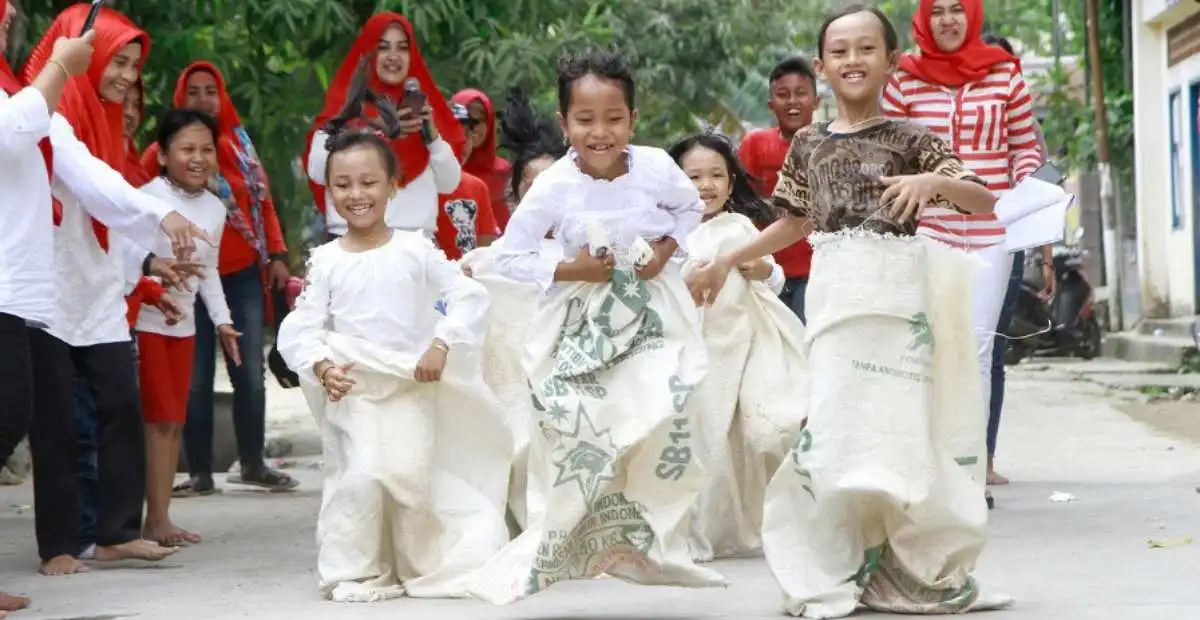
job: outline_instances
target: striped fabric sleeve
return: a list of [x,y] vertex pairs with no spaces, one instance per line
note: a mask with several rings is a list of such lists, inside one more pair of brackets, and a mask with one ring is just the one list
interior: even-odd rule
[[909,109],[902,90],[898,73],[893,73],[884,88],[881,99],[881,109],[885,117],[892,120],[903,121],[909,118]]
[[1033,112],[1033,100],[1026,81],[1016,64],[1011,69],[1010,89],[1005,109],[1010,167],[1014,184],[1019,182],[1032,173],[1043,163],[1043,158],[1039,147]]

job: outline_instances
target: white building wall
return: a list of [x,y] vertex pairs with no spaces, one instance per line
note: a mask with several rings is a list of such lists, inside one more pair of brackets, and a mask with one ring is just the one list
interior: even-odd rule
[[[1200,55],[1196,55],[1173,67],[1167,67],[1166,29],[1200,10],[1200,4],[1183,0],[1144,0],[1133,5],[1132,46],[1134,77],[1134,111],[1138,260],[1141,277],[1142,306],[1147,317],[1186,316],[1196,314],[1195,258],[1197,225],[1193,198],[1200,189],[1194,186],[1192,171],[1193,142],[1196,138],[1197,121],[1191,107],[1191,84],[1200,82]],[[1178,143],[1175,186],[1172,182],[1171,92],[1179,91],[1175,130]],[[1178,217],[1172,210],[1173,191],[1178,210]]]

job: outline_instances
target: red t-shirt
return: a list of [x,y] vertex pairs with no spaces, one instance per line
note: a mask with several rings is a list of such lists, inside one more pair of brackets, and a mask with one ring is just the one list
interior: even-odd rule
[[492,207],[487,184],[474,175],[464,172],[459,186],[452,193],[439,195],[440,208],[438,213],[436,239],[439,246],[450,260],[457,260],[465,253],[476,248],[480,236],[498,236],[499,231]]
[[[760,196],[770,199],[778,180],[778,174],[784,162],[790,143],[777,128],[753,130],[743,138],[738,150],[738,156],[741,163],[751,177],[760,181],[753,183]],[[808,277],[810,272],[813,249],[806,239],[801,241],[775,254],[775,258],[783,270],[786,277]]]

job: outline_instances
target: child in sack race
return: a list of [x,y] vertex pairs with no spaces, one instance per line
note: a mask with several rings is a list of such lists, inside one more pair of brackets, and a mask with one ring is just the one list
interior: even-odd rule
[[[971,371],[975,357],[970,298],[974,258],[927,237],[921,212],[930,205],[967,214],[990,213],[996,199],[941,139],[920,125],[885,120],[879,108],[880,92],[897,63],[897,33],[880,10],[854,5],[835,13],[821,26],[815,69],[830,85],[838,103],[838,118],[799,131],[792,142],[773,201],[788,214],[749,243],[694,271],[688,282],[697,305],[717,297],[731,269],[809,236],[816,250],[807,301],[807,351],[811,372],[808,423],[767,489],[762,540],[767,561],[784,594],[786,612],[809,619],[850,616],[860,605],[884,612],[943,614],[1007,605],[1006,597],[982,598],[971,573],[984,544],[987,510],[982,490],[957,461],[955,413],[969,409],[960,401],[982,402],[982,393]],[[982,424],[970,438],[983,446]]]
[[[384,215],[395,185],[397,161],[387,142],[398,134],[394,110],[377,98],[382,122],[373,129],[346,129],[344,115],[329,123],[327,176],[332,203],[347,223],[347,234],[313,251],[303,292],[280,329],[278,348],[290,367],[297,372],[323,437],[325,484],[317,527],[319,588],[323,596],[342,602],[367,602],[399,597],[464,597],[472,574],[508,540],[503,516],[513,442],[500,405],[481,380],[476,350],[482,345],[488,304],[486,289],[466,276],[420,233],[389,230]],[[444,317],[433,308],[439,298],[448,301]]]
[[[694,456],[694,421],[687,407],[690,394],[705,372],[705,353],[697,316],[673,256],[699,221],[704,207],[692,183],[664,150],[629,145],[637,115],[632,71],[620,56],[602,51],[560,59],[558,83],[559,119],[572,149],[538,176],[508,224],[495,261],[500,273],[513,280],[535,283],[546,295],[533,322],[547,328],[530,334],[524,369],[531,381],[539,431],[532,439],[543,456],[529,466],[544,469],[549,484],[545,511],[480,572],[474,595],[499,605],[522,599],[564,579],[588,579],[604,574],[641,584],[705,587],[725,585],[723,576],[693,564],[687,545],[687,516],[702,483],[703,473]],[[562,253],[542,249],[547,231],[552,231]]]
[[[706,470],[705,484],[692,514],[690,543],[696,561],[756,554],[761,548],[762,505],[767,484],[791,446],[805,416],[807,395],[807,363],[802,352],[805,329],[801,321],[778,296],[785,283],[784,269],[770,256],[741,265],[730,275],[725,293],[703,312],[703,331],[710,368],[690,404],[696,411],[701,460]],[[740,247],[776,219],[774,209],[758,197],[729,140],[718,134],[700,133],[679,141],[668,150],[697,188],[706,205],[702,222],[688,237],[689,256],[684,264],[684,273],[724,252]]]

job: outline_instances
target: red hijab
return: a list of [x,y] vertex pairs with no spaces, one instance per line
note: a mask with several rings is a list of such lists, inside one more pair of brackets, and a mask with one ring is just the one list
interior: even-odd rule
[[[11,97],[15,95],[23,89],[24,85],[13,72],[4,55],[0,55],[0,89]],[[49,138],[44,138],[38,143],[44,159],[48,173],[53,178],[52,150]],[[0,21],[2,21],[8,10],[8,0],[0,0]],[[61,223],[61,211],[56,211],[55,223]]]
[[[478,100],[486,112],[486,138],[484,143],[474,149],[464,163],[463,170],[481,179],[487,184],[492,204],[497,209],[505,206],[505,196],[512,166],[505,160],[497,156],[496,116],[492,102],[483,92],[475,89],[466,89],[455,94],[451,100],[465,107]],[[505,224],[508,216],[507,208],[503,208]]]
[[919,55],[905,54],[900,61],[899,68],[927,83],[950,87],[958,87],[969,82],[980,80],[987,76],[993,66],[1006,62],[1017,62],[1017,58],[997,46],[989,45],[981,40],[984,17],[983,0],[961,0],[967,22],[967,31],[963,43],[956,51],[949,53],[943,52],[938,48],[931,27],[934,0],[920,0],[918,8],[912,19],[913,34],[920,51]]
[[[368,20],[335,75],[327,91],[324,105],[307,137],[303,160],[307,162],[315,133],[323,128],[325,123],[340,112],[345,103],[354,74],[362,58],[374,54],[387,29],[397,24],[403,29],[409,41],[410,57],[408,77],[417,79],[431,106],[433,120],[441,137],[457,152],[461,152],[466,139],[463,131],[433,79],[421,54],[410,22],[398,13],[384,12],[375,15]],[[429,152],[420,135],[414,134],[395,140],[392,145],[401,167],[401,186],[418,177],[428,166]],[[404,95],[403,85],[387,85],[380,81],[372,61],[370,84],[373,91],[398,102]],[[322,186],[309,182],[318,210],[325,211],[325,192]]]
[[[86,145],[91,153],[117,171],[124,171],[126,162],[126,143],[123,130],[123,103],[103,101],[98,93],[103,74],[115,56],[128,44],[139,41],[143,46],[139,65],[144,63],[149,51],[150,41],[148,35],[122,14],[106,7],[101,9],[94,25],[96,37],[93,43],[94,52],[90,68],[86,74],[72,78],[65,87],[57,111],[71,124],[77,138]],[[23,70],[23,77],[26,82],[32,81],[48,63],[54,42],[60,37],[74,37],[80,34],[90,8],[89,4],[76,4],[59,14],[39,42],[35,45]],[[108,232],[104,225],[93,219],[93,227],[100,247],[108,251]],[[61,213],[61,205],[56,203],[56,212]]]
[[[238,160],[237,150],[238,141],[235,130],[241,127],[242,123],[228,92],[227,85],[222,73],[215,65],[206,61],[196,61],[187,66],[180,74],[177,80],[173,96],[173,104],[175,108],[185,108],[187,100],[187,83],[191,76],[198,72],[204,72],[213,76],[219,93],[220,111],[217,119],[219,131],[217,150],[220,173],[228,182],[238,204],[244,208],[249,202],[249,195]],[[159,145],[155,144],[147,148],[141,159],[143,166],[148,172],[158,170]]]
[[[155,175],[144,169],[141,163],[139,150],[133,138],[129,136],[126,140],[126,163],[122,170],[123,176],[133,187],[140,187],[152,181]],[[139,94],[139,119],[144,118],[145,107],[143,82],[140,78],[133,87]]]

